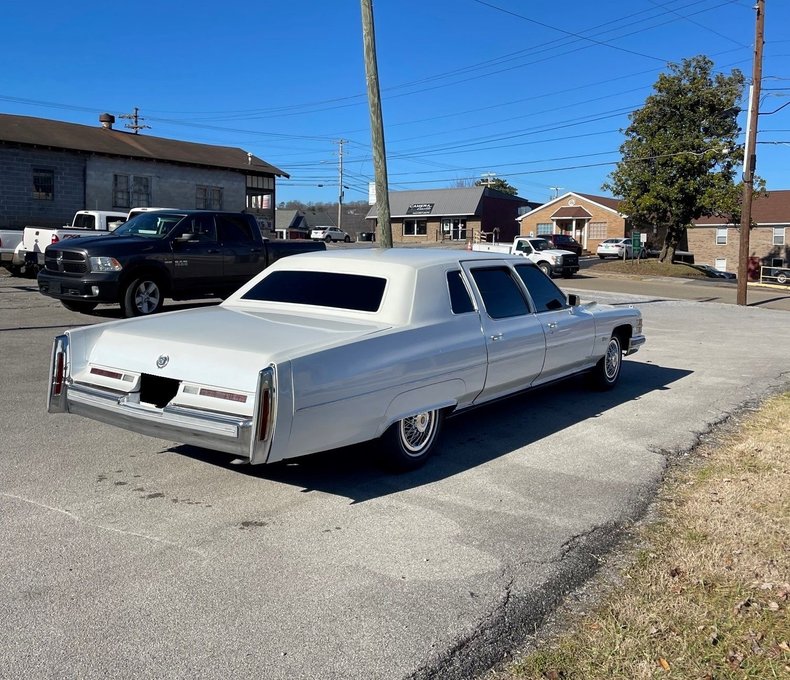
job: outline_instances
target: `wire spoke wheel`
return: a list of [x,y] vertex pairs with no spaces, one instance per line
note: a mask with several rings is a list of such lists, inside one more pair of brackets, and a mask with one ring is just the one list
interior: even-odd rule
[[436,411],[428,411],[403,419],[400,423],[400,435],[404,449],[408,455],[420,455],[427,446],[429,446],[435,435],[438,420]]
[[620,345],[616,338],[612,338],[609,342],[604,360],[604,371],[606,379],[610,381],[614,380],[618,375],[622,358],[621,353]]
[[383,445],[382,454],[390,467],[400,471],[415,469],[424,463],[436,447],[440,434],[444,415],[442,409],[431,409],[399,420],[390,426],[381,439]]

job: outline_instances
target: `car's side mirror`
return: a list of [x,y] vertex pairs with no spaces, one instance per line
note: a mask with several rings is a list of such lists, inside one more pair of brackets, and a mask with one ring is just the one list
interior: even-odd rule
[[567,297],[568,301],[568,305],[572,307],[575,307],[579,306],[581,301],[579,296],[575,294],[568,294]]

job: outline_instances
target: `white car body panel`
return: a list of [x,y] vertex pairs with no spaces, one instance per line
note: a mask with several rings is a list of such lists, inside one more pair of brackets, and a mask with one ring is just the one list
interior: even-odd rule
[[[271,462],[377,438],[395,422],[430,409],[459,410],[592,367],[603,356],[615,326],[627,330],[629,354],[643,343],[640,314],[636,309],[568,305],[556,310],[494,320],[485,311],[484,299],[469,275],[469,267],[534,267],[520,258],[435,249],[364,249],[295,255],[278,261],[216,307],[199,308],[72,329],[56,339],[50,373],[49,411],[79,414],[142,433],[232,453],[255,463]],[[324,273],[372,277],[385,280],[379,308],[372,312],[252,299],[261,283],[278,272],[295,277]],[[452,313],[446,273],[464,277],[472,308]],[[554,284],[537,272],[560,295]]]

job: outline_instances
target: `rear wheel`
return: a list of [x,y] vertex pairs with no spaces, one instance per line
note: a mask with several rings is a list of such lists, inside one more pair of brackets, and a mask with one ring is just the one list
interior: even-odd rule
[[599,258],[603,260],[604,258],[605,260],[605,256],[603,254],[599,254]]
[[605,354],[598,362],[593,370],[592,375],[593,383],[598,389],[605,390],[613,388],[617,382],[621,371],[622,361],[622,346],[618,335],[613,335],[610,339]]
[[407,417],[396,422],[385,432],[381,439],[383,445],[386,461],[392,467],[399,470],[409,470],[422,466],[436,446],[442,426],[443,416],[442,410],[434,409]]
[[155,277],[149,276],[143,276],[133,280],[126,288],[122,299],[121,306],[125,317],[142,316],[156,313],[161,310],[164,297],[161,285]]
[[82,313],[89,313],[95,309],[98,304],[94,302],[61,300],[61,303],[67,310]]

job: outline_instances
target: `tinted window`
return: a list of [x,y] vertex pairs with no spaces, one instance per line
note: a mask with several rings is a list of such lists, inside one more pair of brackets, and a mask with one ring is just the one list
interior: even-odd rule
[[494,319],[505,318],[528,314],[529,310],[527,303],[516,282],[511,276],[509,268],[505,267],[473,268],[471,272],[489,316]]
[[94,215],[90,214],[79,214],[74,217],[73,223],[73,227],[77,228],[88,229],[96,229],[95,219]]
[[250,242],[253,238],[250,224],[241,216],[217,214],[216,217],[219,233],[219,240],[222,242]]
[[454,314],[460,314],[474,311],[474,306],[470,297],[467,289],[463,282],[460,271],[451,271],[446,273],[451,304],[451,308]]
[[242,299],[291,303],[370,312],[379,310],[387,279],[377,277],[327,272],[297,271],[278,271],[271,274],[259,282],[244,295]]
[[157,238],[163,236],[170,232],[174,226],[184,218],[185,214],[154,212],[146,212],[138,215],[121,226],[112,233],[118,235]]
[[567,301],[565,296],[559,288],[537,267],[529,265],[517,265],[515,268],[530,294],[538,312],[561,309],[567,306]]
[[189,241],[210,242],[216,242],[216,228],[214,222],[213,216],[209,214],[196,214],[187,216],[179,225],[172,235],[177,238],[184,234],[189,234]]

